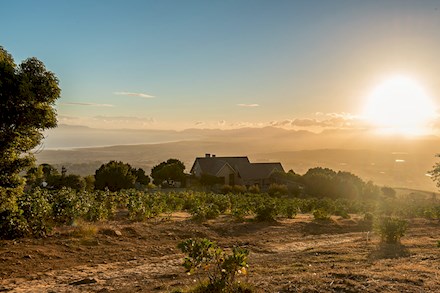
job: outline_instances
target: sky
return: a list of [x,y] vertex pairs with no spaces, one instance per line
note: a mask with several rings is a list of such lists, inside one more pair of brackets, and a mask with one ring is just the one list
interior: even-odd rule
[[[261,127],[270,126],[313,129],[363,127],[362,114],[374,89],[392,76],[403,75],[417,83],[430,98],[436,117],[430,117],[429,126],[434,132],[439,130],[437,105],[440,105],[440,1],[285,1],[235,0],[213,1],[146,1],[44,1],[0,0],[3,14],[0,20],[0,43],[14,58],[17,63],[31,56],[37,57],[59,78],[62,94],[56,105],[59,124],[80,125],[98,128],[164,129]],[[418,105],[414,101],[409,107]]]

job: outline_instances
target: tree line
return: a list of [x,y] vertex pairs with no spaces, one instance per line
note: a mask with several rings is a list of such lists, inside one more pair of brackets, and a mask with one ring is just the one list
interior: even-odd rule
[[[108,190],[112,192],[130,188],[144,189],[151,183],[151,179],[142,168],[133,168],[130,164],[113,160],[101,165],[95,172],[95,174],[83,177],[73,174],[67,174],[67,169],[62,166],[61,173],[53,166],[45,163],[29,168],[24,176],[26,189],[31,189],[37,187],[51,189],[60,189],[64,187],[71,188],[77,190],[85,190],[89,191],[96,190]],[[170,159],[153,167],[150,174],[154,184],[159,185],[168,186],[173,182],[181,182],[181,186],[185,186],[185,176],[184,172],[185,166],[182,162],[176,159]]]

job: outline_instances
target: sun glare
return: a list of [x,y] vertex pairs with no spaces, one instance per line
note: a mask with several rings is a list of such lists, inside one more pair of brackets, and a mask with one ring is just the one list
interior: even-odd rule
[[386,80],[375,88],[373,90],[367,98],[367,103],[364,109],[363,116],[367,121],[382,132],[409,135],[419,135],[427,132],[429,122],[435,115],[435,109],[433,101],[426,93],[423,87],[418,84],[415,80],[405,76],[395,76]]

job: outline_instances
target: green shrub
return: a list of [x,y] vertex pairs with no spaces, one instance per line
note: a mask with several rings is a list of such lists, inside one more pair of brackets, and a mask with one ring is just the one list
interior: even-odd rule
[[107,191],[96,190],[95,192],[91,193],[86,192],[82,192],[79,194],[83,204],[87,208],[85,213],[84,218],[89,221],[98,221],[105,220],[111,217],[116,211],[116,203],[114,197]]
[[13,239],[23,237],[29,234],[29,228],[26,220],[23,215],[21,210],[3,210],[0,214],[0,239]]
[[259,194],[260,192],[260,187],[257,185],[253,185],[248,188],[249,193],[255,194]]
[[374,215],[371,213],[370,212],[366,212],[364,215],[363,220],[366,222],[370,222],[372,223],[374,219]]
[[334,211],[334,215],[337,216],[339,216],[343,218],[344,219],[349,219],[350,217],[350,216],[346,210],[344,209],[337,209]]
[[400,239],[405,233],[407,229],[408,223],[407,221],[399,218],[389,217],[380,218],[375,227],[381,237],[382,241],[389,243],[399,243]]
[[312,213],[315,220],[322,221],[326,221],[330,220],[330,213],[326,210],[322,208],[318,208],[320,209],[314,209]]
[[283,206],[283,215],[290,219],[293,219],[297,215],[298,209],[296,202],[290,201],[286,201]]
[[164,198],[163,194],[159,193],[149,193],[133,190],[129,191],[127,207],[129,212],[129,219],[137,221],[142,221],[147,219],[152,218],[160,214],[164,209]]
[[278,216],[278,207],[277,202],[273,199],[271,199],[267,198],[260,201],[257,205],[255,211],[255,219],[258,221],[265,221],[269,222],[271,221],[275,221],[277,216]]
[[33,236],[38,237],[43,237],[47,235],[52,229],[53,224],[52,217],[52,208],[48,200],[48,194],[47,190],[43,190],[39,188],[38,188],[26,193],[17,200],[19,208],[22,212],[22,216],[26,219],[29,231]]
[[53,216],[56,223],[65,224],[73,224],[74,220],[80,218],[84,213],[84,207],[78,197],[75,190],[68,188],[63,188],[59,190],[52,193],[52,206]]
[[279,196],[288,194],[288,190],[287,185],[277,184],[278,183],[274,183],[269,186],[268,191],[269,195],[274,196]]
[[230,196],[218,194],[213,194],[211,193],[206,196],[206,201],[216,205],[221,215],[228,211],[231,207],[231,203],[229,197]]
[[193,208],[190,212],[192,214],[192,218],[197,221],[204,221],[209,219],[213,219],[217,218],[220,214],[220,212],[219,208],[216,204],[210,203],[208,204],[204,203]]
[[[249,291],[239,291],[241,287],[236,281],[237,274],[247,274],[248,260],[249,251],[239,247],[232,248],[232,254],[228,254],[218,247],[216,243],[204,238],[202,239],[198,238],[196,239],[188,239],[180,243],[178,247],[182,252],[187,254],[182,265],[188,274],[198,274],[199,279],[199,284],[192,292],[209,292],[213,293],[220,292],[251,292]],[[204,281],[199,275],[201,273],[207,276],[208,280]]]
[[246,186],[242,185],[234,185],[232,188],[232,193],[237,194],[243,194],[247,192],[247,190]]
[[223,185],[220,190],[221,193],[223,194],[227,194],[232,193],[233,189],[233,187],[229,185]]
[[245,217],[251,213],[251,206],[249,202],[247,197],[240,195],[232,195],[231,198],[231,213],[234,217],[235,219],[239,221],[243,221]]

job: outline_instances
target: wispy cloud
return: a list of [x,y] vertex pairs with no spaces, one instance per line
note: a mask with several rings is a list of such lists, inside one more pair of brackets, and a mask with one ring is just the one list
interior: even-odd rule
[[246,107],[250,108],[254,107],[258,107],[261,105],[257,104],[253,103],[255,104],[247,104],[239,103],[241,104],[237,104],[237,106],[242,107]]
[[101,107],[114,107],[114,105],[110,104],[104,104],[94,103],[76,102],[65,102],[60,104],[65,105],[83,106]]
[[120,95],[129,96],[145,98],[154,98],[154,96],[144,93],[128,92],[123,91],[121,92],[115,92],[112,94],[116,95]]
[[328,113],[316,112],[315,115],[318,118],[302,118],[288,119],[280,121],[274,121],[270,122],[270,126],[283,127],[294,127],[307,128],[311,127],[326,128],[354,128],[363,127],[362,122],[357,116],[347,113]]
[[97,115],[99,116],[94,116],[93,119],[108,122],[115,122],[120,123],[120,122],[124,123],[133,122],[137,122],[147,124],[152,124],[156,122],[154,118],[141,117],[129,116],[105,116]]

